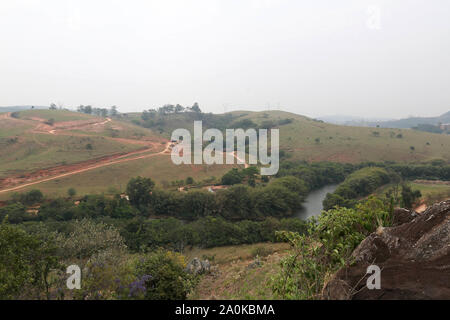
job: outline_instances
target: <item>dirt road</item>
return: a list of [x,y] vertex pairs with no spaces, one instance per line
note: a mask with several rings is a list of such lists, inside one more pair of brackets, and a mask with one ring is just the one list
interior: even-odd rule
[[[171,142],[167,142],[164,150],[157,153],[154,153],[131,158],[123,159],[125,157],[130,156],[131,153],[125,154],[119,157],[112,161],[102,163],[98,163],[84,168],[72,171],[42,179],[28,183],[1,190],[0,189],[0,193],[4,193],[19,190],[26,187],[53,180],[81,173],[95,169],[121,163],[142,159],[149,158],[160,155],[170,155],[171,146],[170,148]],[[134,154],[139,153],[148,152],[148,150],[134,152]]]
[[[0,191],[0,193],[4,193],[19,190],[26,187],[41,183],[85,172],[91,170],[120,163],[148,158],[160,155],[170,154],[171,147],[169,142],[166,142],[164,150],[154,153],[142,155],[141,154],[150,152],[153,148],[158,149],[160,145],[158,141],[135,140],[131,139],[107,137],[108,139],[115,140],[124,143],[138,144],[146,147],[139,150],[117,155],[106,156],[100,159],[93,159],[80,163],[76,163],[71,165],[59,166],[31,173],[22,177],[7,177],[2,181],[6,188]],[[39,144],[43,146],[35,137],[35,133],[45,133],[55,135],[86,136],[82,134],[70,132],[65,132],[65,130],[71,130],[83,128],[87,126],[96,126],[105,125],[113,120],[109,118],[87,122],[62,122],[57,125],[53,126],[46,124],[44,119],[34,118],[38,123],[35,128],[31,129],[35,140]],[[19,119],[11,118],[11,113],[0,114],[0,119],[11,119],[19,121],[26,121]],[[9,188],[7,184],[11,185],[18,184]]]

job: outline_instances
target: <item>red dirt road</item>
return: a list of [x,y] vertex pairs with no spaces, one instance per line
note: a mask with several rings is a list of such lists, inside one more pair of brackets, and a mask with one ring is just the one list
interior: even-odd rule
[[[161,155],[170,154],[171,147],[169,142],[165,141],[160,141],[166,143],[165,147],[162,151],[144,155],[139,155],[151,151],[152,149],[157,150],[160,145],[159,141],[136,140],[130,139],[106,137],[106,138],[117,141],[140,145],[145,148],[127,153],[107,156],[101,158],[93,159],[69,165],[59,166],[41,170],[23,175],[20,177],[14,176],[0,179],[0,187],[4,188],[0,193],[4,193],[19,190],[26,187],[41,183],[85,172],[91,170],[115,164],[142,159]],[[109,117],[105,120],[102,119],[93,121],[73,121],[61,122],[52,126],[44,123],[44,119],[31,119],[39,122],[35,128],[30,131],[34,133],[44,133],[56,135],[86,136],[83,134],[75,134],[72,132],[64,132],[64,130],[71,130],[89,127],[95,127],[105,125],[112,121]],[[22,122],[26,120],[12,118],[10,113],[0,114],[0,119],[7,119]]]
[[[159,152],[135,157],[126,159],[122,158],[135,154],[147,152],[150,151],[147,149],[133,152],[121,155],[114,158],[111,162],[111,158],[106,160],[102,160],[91,165],[87,165],[86,167],[67,172],[60,174],[53,175],[50,177],[23,184],[18,185],[7,189],[0,190],[0,193],[4,193],[14,191],[30,186],[41,183],[77,174],[85,172],[91,170],[103,167],[126,162],[131,161],[148,158],[160,155],[166,155],[170,154],[170,142],[167,142],[164,150]],[[63,170],[70,170],[69,166],[65,166],[63,167],[59,167]],[[47,172],[51,173],[51,168]],[[80,164],[76,165],[71,166],[80,166]],[[32,179],[34,177],[28,177]],[[38,172],[42,174],[42,172]]]

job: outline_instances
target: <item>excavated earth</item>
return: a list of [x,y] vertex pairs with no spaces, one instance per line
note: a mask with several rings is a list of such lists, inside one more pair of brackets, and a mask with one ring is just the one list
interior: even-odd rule
[[[356,263],[339,270],[325,286],[323,292],[323,299],[446,299],[450,299],[450,199],[433,205],[421,214],[403,209],[395,209],[393,227],[381,228],[361,242],[352,254]],[[381,288],[369,290],[366,283],[371,274],[365,274],[369,265],[378,265],[381,270]]]

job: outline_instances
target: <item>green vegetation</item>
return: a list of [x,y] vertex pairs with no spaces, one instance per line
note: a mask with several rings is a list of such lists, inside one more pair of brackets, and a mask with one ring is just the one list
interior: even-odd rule
[[309,221],[307,234],[301,234],[289,232],[281,232],[277,234],[293,246],[290,255],[281,261],[282,271],[273,278],[272,286],[276,297],[282,299],[319,299],[326,279],[332,274],[345,265],[352,263],[351,253],[362,240],[379,227],[389,226],[392,218],[392,212],[390,208],[385,206],[381,201],[371,197],[368,200],[357,205],[354,209],[342,208],[325,211],[317,218]]
[[356,171],[347,177],[343,183],[339,185],[339,186],[333,194],[328,194],[323,203],[325,211],[336,206],[347,207],[353,207],[358,199],[359,198],[370,195],[372,193],[378,188],[390,182],[390,175],[385,169],[376,167],[368,167]]
[[[253,245],[246,258],[255,260],[244,265],[224,266],[228,272],[239,272],[245,281],[234,281],[229,273],[223,279],[233,291],[222,292],[224,298],[264,298],[317,299],[325,279],[341,267],[352,262],[350,254],[360,241],[379,227],[390,225],[394,204],[398,203],[408,207],[417,201],[419,192],[405,184],[405,180],[418,178],[443,179],[449,175],[449,165],[441,161],[417,165],[409,165],[390,163],[365,163],[356,165],[333,163],[309,163],[298,161],[283,161],[277,176],[264,180],[254,168],[232,170],[216,181],[223,181],[225,177],[238,176],[236,183],[214,193],[196,188],[198,182],[187,179],[190,188],[185,191],[162,189],[151,178],[137,177],[128,181],[126,194],[92,195],[78,196],[73,186],[64,197],[49,198],[36,189],[16,195],[0,209],[0,219],[4,221],[0,231],[0,244],[16,242],[0,249],[0,275],[5,284],[0,290],[2,298],[51,299],[181,299],[201,296],[206,289],[202,279],[185,273],[186,259],[182,253],[189,255],[196,248],[215,248],[232,245]],[[343,182],[336,191],[346,199],[344,206],[325,211],[315,219],[304,221],[291,217],[309,192],[324,185]],[[75,263],[81,267],[83,274],[82,290],[68,291],[64,285],[65,275],[63,267]],[[274,243],[287,240],[293,247],[285,258],[273,255],[272,245],[259,243]],[[34,266],[15,270],[10,277],[5,271],[16,258]],[[219,258],[213,253],[208,255],[204,255],[212,262]],[[377,190],[379,198],[363,198]],[[26,248],[32,248],[40,255],[37,256]]]

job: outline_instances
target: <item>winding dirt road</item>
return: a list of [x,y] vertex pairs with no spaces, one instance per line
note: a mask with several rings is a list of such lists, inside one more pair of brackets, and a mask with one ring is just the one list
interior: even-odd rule
[[[103,167],[126,162],[131,161],[148,158],[160,155],[165,155],[170,154],[171,146],[171,142],[166,142],[165,148],[162,151],[144,155],[139,154],[150,152],[152,148],[157,148],[161,144],[156,141],[136,140],[121,138],[106,137],[106,138],[123,142],[142,145],[146,148],[122,154],[107,156],[101,159],[92,159],[81,163],[77,163],[70,165],[55,167],[31,173],[22,178],[12,177],[1,179],[7,188],[0,190],[0,193],[4,193],[19,190],[30,186],[49,181],[81,173]],[[70,130],[82,128],[89,126],[96,126],[105,125],[113,120],[109,118],[100,121],[85,123],[70,123],[64,126],[64,121],[55,127],[45,124],[45,120],[36,118],[38,123],[34,129],[30,129],[37,143],[44,147],[40,142],[36,140],[35,133],[59,135],[86,136],[83,134],[75,134],[72,132],[64,132],[64,130]],[[24,120],[12,118],[10,112],[0,115],[0,119],[8,119],[16,121],[24,121]],[[7,185],[22,180],[27,181],[35,179],[35,181],[20,183],[11,187],[7,187]],[[43,178],[46,175],[50,176]]]
[[149,158],[160,155],[170,155],[171,143],[167,142],[164,150],[159,152],[126,159],[122,158],[138,153],[148,152],[148,150],[143,150],[125,154],[115,159],[121,159],[119,160],[115,160],[102,163],[98,163],[81,169],[76,170],[61,174],[38,180],[28,183],[1,190],[0,189],[0,194],[3,193],[14,191],[30,186],[49,181],[81,173],[95,169],[121,163],[138,160],[142,159]]

